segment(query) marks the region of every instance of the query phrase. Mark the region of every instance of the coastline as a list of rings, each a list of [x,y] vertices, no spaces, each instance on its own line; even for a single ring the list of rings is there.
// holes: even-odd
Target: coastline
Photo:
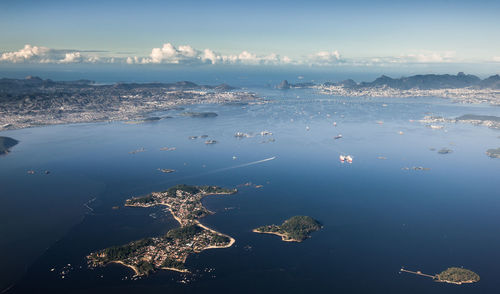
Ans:
[[[208,227],[200,223],[198,220],[194,220],[193,223],[200,227],[213,233],[216,234],[226,237],[230,239],[230,241],[228,245],[220,246],[209,246],[204,248],[203,250],[211,249],[224,248],[228,248],[232,246],[236,241],[235,239],[228,235],[226,235]],[[168,206],[170,213],[177,222],[182,226],[182,219],[181,219],[174,214],[173,214],[169,205],[165,203],[161,203],[160,205]],[[207,194],[210,195],[220,195],[218,194]],[[230,193],[225,193],[226,195],[230,195]],[[129,207],[133,207],[135,206],[129,205]]]
[[[139,276],[140,276],[140,273],[138,269],[134,266],[126,263],[120,260],[115,260],[117,261],[111,261],[107,264],[111,263],[115,263],[120,264],[133,270],[135,274],[134,273],[134,277]]]
[[[145,204],[129,204],[125,203],[123,207],[139,207],[143,208],[156,206],[158,205],[162,205],[167,207],[169,211],[171,216],[179,223],[180,227],[185,226],[189,224],[195,225],[214,234],[225,237],[229,239],[229,243],[225,245],[215,245],[207,246],[199,250],[193,252],[198,253],[205,250],[214,249],[230,248],[236,241],[233,237],[230,236],[217,231],[203,224],[197,219],[189,220],[190,219],[185,220],[181,218],[174,213],[172,211],[171,205],[165,202],[159,202],[152,204],[149,203]],[[230,192],[212,193],[201,192],[202,194],[200,200],[207,196],[226,195],[231,195],[237,193],[236,189]],[[159,269],[166,270],[170,270],[179,272],[184,273],[190,273],[189,269],[180,269],[172,267],[159,267]],[[140,276],[138,269],[135,267],[127,264],[122,261],[113,261],[115,262],[131,268],[135,271],[135,276]],[[184,261],[186,261],[187,255]]]
[[[49,106],[37,107],[30,104],[21,109],[18,104],[12,103],[5,106],[5,110],[0,111],[0,131],[55,125],[108,122],[128,122],[133,123],[138,121],[143,122],[147,115],[161,111],[168,111],[179,107],[191,105],[221,104],[240,102],[261,104],[267,102],[252,92],[244,91],[219,91],[209,92],[201,90],[183,90],[157,93],[151,97],[142,96],[137,99],[128,99],[118,102],[109,99],[108,94],[96,93],[90,93],[97,95],[100,100],[99,105],[100,110],[94,110],[91,105],[82,104],[78,99],[64,104],[65,112],[60,115],[59,111],[58,100],[51,101]]]
[[[439,280],[439,278],[435,281],[437,282],[453,284],[457,285],[468,284],[474,283],[478,281],[470,280],[458,282],[456,282],[445,280]]]
[[[285,234],[280,233],[276,232],[263,232],[256,230],[258,229],[253,229],[252,232],[262,234],[267,234],[276,235],[281,237],[282,241],[287,242],[295,242],[299,243],[303,241],[304,240],[290,239],[284,239],[289,237]]]
[[[230,241],[227,245],[221,246],[208,246],[203,249],[204,250],[211,249],[224,248],[228,248],[232,246],[236,241],[235,239],[228,235],[226,235],[217,231],[214,230],[202,224],[198,221],[196,221],[198,226],[199,226],[216,234],[226,237],[230,239]]]
[[[160,269],[164,270],[177,271],[175,272],[185,273],[189,273],[191,272],[187,269],[179,269],[171,267],[160,267]]]

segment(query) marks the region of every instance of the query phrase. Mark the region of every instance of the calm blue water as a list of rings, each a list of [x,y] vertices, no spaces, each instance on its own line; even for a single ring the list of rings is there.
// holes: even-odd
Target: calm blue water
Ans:
[[[345,98],[316,95],[312,90],[281,91],[261,88],[257,92],[273,102],[266,105],[233,106],[221,105],[186,106],[186,111],[214,111],[220,115],[215,118],[191,118],[179,116],[180,111],[165,112],[173,118],[152,123],[132,125],[119,122],[54,126],[2,132],[1,136],[9,136],[21,141],[8,155],[0,158],[1,272],[5,285],[18,278],[12,293],[56,292],[101,293],[129,292],[180,293],[235,291],[242,293],[273,292],[314,293],[495,293],[499,286],[500,238],[500,195],[499,190],[500,160],[486,157],[485,150],[500,147],[500,131],[464,124],[447,124],[443,130],[433,130],[415,121],[429,113],[450,117],[471,113],[500,116],[500,108],[483,105],[464,105],[437,98],[392,99]],[[121,207],[126,198],[164,189],[176,184],[210,184],[233,187],[248,182],[265,185],[260,189],[242,187],[237,195],[206,198],[204,204],[217,214],[202,219],[203,223],[235,238],[237,242],[232,248],[206,251],[190,257],[187,263],[194,275],[159,272],[145,279],[130,281],[132,274],[128,269],[116,265],[94,270],[86,269],[84,256],[92,251],[149,236],[159,235],[178,225],[171,216],[160,209],[138,209]],[[296,214],[310,215],[323,223],[325,228],[301,244],[282,242],[278,237],[251,233],[252,229],[263,224],[278,223]],[[433,274],[452,266],[463,266],[479,273],[481,282],[471,285],[459,286],[437,283],[425,278],[399,273],[400,266]],[[264,130],[272,131],[276,141],[263,143],[268,137],[234,138],[237,131],[257,133]],[[190,140],[188,136],[205,134],[220,143],[206,146],[204,139]],[[354,164],[342,164],[337,160],[340,153],[353,154]],[[430,171],[405,171],[402,167],[427,166]],[[275,156],[276,160],[240,167],[239,166]],[[451,154],[441,155],[429,148],[454,150]],[[162,174],[157,168],[175,168],[176,173]],[[62,280],[60,273],[70,263],[71,269]],[[164,146],[176,147],[176,151],[159,151]],[[83,205],[93,198],[92,211]],[[142,147],[147,151],[135,154],[128,153]],[[30,169],[37,171],[35,175],[25,174]],[[345,138],[333,140],[340,132]]]

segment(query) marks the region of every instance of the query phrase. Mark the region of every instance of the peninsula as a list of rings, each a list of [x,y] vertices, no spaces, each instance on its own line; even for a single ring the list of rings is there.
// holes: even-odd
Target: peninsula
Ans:
[[[129,121],[129,123],[138,123],[159,121],[160,117],[147,117],[152,112],[174,109],[181,105],[216,103],[222,104],[229,103],[261,103],[254,93],[235,89],[226,85],[213,86],[199,85],[188,81],[172,83],[132,83],[98,84],[88,80],[68,81],[56,81],[29,76],[24,79],[0,79],[0,130],[14,129],[46,125],[106,121]],[[212,114],[202,114],[202,116],[215,116]]]
[[[310,237],[310,233],[321,229],[321,224],[316,220],[308,216],[295,216],[285,221],[284,221],[282,225],[277,225],[273,224],[259,227],[252,231],[256,233],[272,234],[277,235],[281,237],[283,241],[290,242],[301,242]]]
[[[18,144],[19,142],[13,138],[0,136],[0,155],[6,154],[10,152],[10,148]]]
[[[225,235],[207,227],[200,223],[199,219],[212,213],[202,205],[201,200],[205,197],[211,195],[235,194],[237,189],[227,189],[216,186],[190,186],[182,184],[174,186],[163,192],[154,192],[145,196],[133,198],[126,200],[125,206],[134,207],[150,207],[160,205],[167,206],[174,218],[179,222],[180,227],[170,230],[164,236],[147,238],[129,243],[125,245],[111,247],[92,253],[87,256],[89,267],[105,266],[110,263],[119,263],[132,269],[136,276],[145,276],[159,269],[171,270],[183,272],[189,272],[185,267],[186,258],[191,254],[214,248],[227,248],[232,246],[235,241],[232,237]]]

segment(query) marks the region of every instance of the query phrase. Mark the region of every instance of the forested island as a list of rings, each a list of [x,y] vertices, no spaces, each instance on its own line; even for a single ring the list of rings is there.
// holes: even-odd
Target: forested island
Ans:
[[[451,267],[440,273],[436,275],[437,281],[442,282],[457,284],[471,283],[478,282],[480,279],[479,275],[472,271],[467,269],[456,267]]]
[[[154,192],[145,196],[133,198],[126,200],[125,206],[136,207],[149,207],[159,205],[167,206],[175,219],[179,222],[180,227],[170,230],[163,236],[147,238],[119,246],[115,246],[92,253],[87,256],[90,267],[104,266],[110,263],[118,263],[134,269],[135,276],[142,276],[147,275],[159,269],[163,269],[188,272],[184,265],[188,256],[194,253],[198,253],[204,250],[214,248],[228,248],[236,241],[228,236],[211,229],[201,224],[198,219],[212,213],[201,204],[202,198],[211,195],[233,194],[238,191],[234,189],[227,189],[216,186],[191,186],[182,184],[174,186],[163,192]]]
[[[480,279],[479,275],[472,271],[467,269],[456,267],[451,267],[438,274],[433,275],[425,274],[420,271],[416,271],[408,270],[404,268],[401,268],[400,272],[404,272],[421,276],[431,278],[435,281],[460,285],[462,284],[478,282]]]
[[[301,242],[310,237],[310,233],[321,229],[321,224],[316,220],[311,217],[307,216],[294,216],[289,219],[285,221],[280,225],[273,224],[259,227],[252,231],[258,233],[272,234],[276,235],[281,236],[283,241],[292,242]]]
[[[18,144],[19,142],[13,138],[0,136],[0,155],[6,154],[10,152],[10,148]]]

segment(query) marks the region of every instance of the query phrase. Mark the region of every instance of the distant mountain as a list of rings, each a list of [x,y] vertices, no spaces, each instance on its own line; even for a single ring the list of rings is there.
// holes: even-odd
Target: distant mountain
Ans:
[[[352,79],[348,79],[340,82],[328,82],[324,83],[324,85],[329,86],[340,86],[348,88],[353,88],[359,85]]]
[[[212,86],[211,88],[222,91],[227,91],[236,89],[236,88],[224,83],[217,86],[213,87]],[[204,86],[206,87],[210,87],[211,86]]]
[[[460,72],[456,75],[444,74],[440,75],[434,74],[416,75],[407,77],[393,78],[383,75],[371,82],[365,82],[357,83],[351,79],[334,83],[325,83],[326,86],[332,85],[355,89],[356,88],[373,88],[388,87],[401,90],[416,89],[426,90],[471,87],[485,89],[500,89],[500,75],[494,75],[482,80],[476,76]]]
[[[67,82],[68,81],[55,82],[49,79],[44,80],[38,77],[29,76],[24,79],[16,79],[4,78],[0,79],[0,90],[9,90],[13,88],[33,89],[36,88],[44,88],[58,86],[63,86],[72,85],[82,87],[86,87],[90,86],[95,82],[88,80],[82,80]]]
[[[279,89],[290,89],[290,85],[287,80],[283,80],[277,87]]]
[[[460,71],[457,75],[448,75],[450,74],[438,75],[434,74],[418,75],[407,77],[403,77],[398,79],[394,79],[384,75],[371,82],[364,82],[359,85],[361,87],[378,87],[385,86],[400,90],[417,89],[427,90],[434,89],[457,88],[461,88],[479,85],[481,79],[474,75],[467,75]]]
[[[75,89],[91,88],[102,89],[111,88],[123,90],[142,89],[165,88],[173,90],[206,89],[212,89],[220,91],[225,91],[235,89],[234,87],[224,84],[213,86],[205,85],[201,85],[188,81],[183,81],[172,83],[162,83],[158,82],[146,83],[117,83],[109,85],[96,85],[94,81],[82,79],[83,80],[67,81],[54,81],[50,79],[41,79],[40,77],[32,76],[28,76],[24,79],[0,78],[0,94],[5,93],[11,94],[36,93],[40,91],[55,90],[70,88]]]
[[[303,82],[292,84],[287,81],[288,80],[283,80],[280,84],[276,86],[276,88],[281,89],[300,88],[309,88],[315,86],[315,84],[311,82]]]
[[[500,77],[498,74],[489,77],[481,81],[479,84],[481,87],[482,88],[500,89]]]

